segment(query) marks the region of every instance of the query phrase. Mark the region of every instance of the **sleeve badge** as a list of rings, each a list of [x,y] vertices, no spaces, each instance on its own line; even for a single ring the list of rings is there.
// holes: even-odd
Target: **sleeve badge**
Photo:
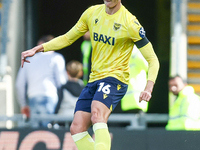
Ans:
[[[145,31],[143,27],[141,27],[139,31],[139,34],[141,38],[144,38],[145,36]]]

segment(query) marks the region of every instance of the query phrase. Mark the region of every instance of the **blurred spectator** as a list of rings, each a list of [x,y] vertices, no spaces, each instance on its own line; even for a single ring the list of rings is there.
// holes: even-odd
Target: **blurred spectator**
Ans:
[[[183,81],[181,77],[177,75],[178,76],[171,77],[169,80],[169,91],[176,95],[177,97],[172,106],[170,107],[169,112],[169,118],[167,126],[166,124],[166,129],[169,130],[200,130],[200,97],[194,92],[194,88],[188,85]]]
[[[78,61],[73,60],[69,62],[68,62],[66,66],[66,68],[68,76],[68,80],[66,84],[62,86],[62,87],[59,94],[59,101],[56,109],[56,113],[61,114],[67,116],[73,116],[74,112],[74,109],[79,96],[81,92],[84,87],[84,83],[83,82],[80,78],[82,77],[83,73],[83,64]]]
[[[61,85],[65,84],[67,80],[67,75],[65,69],[65,62],[64,57],[60,54],[56,52],[52,51],[45,53],[37,53],[34,58],[33,56],[27,59],[32,62],[31,63],[27,64],[22,68],[20,67],[17,77],[16,82],[16,90],[18,95],[18,99],[21,109],[21,113],[26,115],[29,118],[33,114],[53,114],[58,101],[58,95],[57,93]],[[40,38],[37,44],[39,45],[52,39],[53,39],[53,35],[47,35]],[[48,122],[42,122],[39,126],[47,127]],[[37,127],[37,124],[32,124],[33,127]]]
[[[83,37],[84,40],[81,45],[82,58],[83,70],[83,79],[84,85],[86,85],[89,79],[89,75],[91,72],[91,63],[92,49],[92,45],[90,39],[90,35],[89,30],[88,33],[87,31]]]

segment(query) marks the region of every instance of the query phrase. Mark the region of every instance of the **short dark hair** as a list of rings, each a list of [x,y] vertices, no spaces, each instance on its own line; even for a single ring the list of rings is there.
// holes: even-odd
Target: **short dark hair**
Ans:
[[[169,80],[175,79],[174,78],[178,77],[182,79],[183,78],[179,75],[173,75],[175,76],[171,76],[170,75]]]
[[[44,43],[49,41],[53,39],[55,37],[52,35],[43,35],[43,36],[39,38],[38,43],[40,42]]]
[[[187,83],[187,81],[183,79],[180,75],[176,74],[178,75],[171,76],[169,77],[169,81],[175,79],[177,77],[182,78],[180,79],[184,82],[182,83]]]

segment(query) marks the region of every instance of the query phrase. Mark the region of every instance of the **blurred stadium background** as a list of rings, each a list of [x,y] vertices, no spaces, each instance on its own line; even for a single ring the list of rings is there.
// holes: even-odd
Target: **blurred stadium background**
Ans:
[[[159,73],[147,114],[145,116],[129,115],[123,116],[119,114],[112,114],[109,123],[121,123],[125,122],[131,125],[126,128],[120,128],[112,127],[113,140],[112,149],[118,150],[125,149],[134,149],[147,150],[192,149],[197,149],[198,144],[197,140],[200,135],[198,132],[167,132],[164,128],[167,122],[168,113],[168,109],[173,98],[168,91],[168,80],[169,76],[179,74],[193,86],[198,94],[200,94],[200,0],[149,0],[145,1],[137,0],[122,0],[123,5],[125,5],[129,11],[136,15],[140,22],[144,27],[148,38],[152,43],[161,65]],[[63,34],[71,28],[76,22],[84,10],[91,5],[104,2],[101,0],[85,0],[83,1],[69,0],[0,0],[0,128],[0,150],[31,149],[73,149],[73,143],[68,136],[69,130],[67,126],[62,131],[50,129],[34,129],[28,128],[28,123],[24,117],[20,115],[20,110],[16,99],[15,86],[15,80],[17,72],[20,66],[20,56],[21,52],[35,46],[38,38],[45,34],[51,34],[55,36]],[[69,47],[59,51],[65,58],[67,62],[73,59],[81,61],[81,56],[80,45],[83,39],[81,38]],[[70,124],[71,118],[51,116],[36,116],[34,121],[47,118],[52,121],[57,120],[64,120]],[[24,143],[31,139],[33,147],[24,148]],[[54,144],[48,144],[52,140],[45,137],[53,137]],[[12,146],[5,145],[12,138]],[[47,148],[40,148],[43,147],[45,142]]]

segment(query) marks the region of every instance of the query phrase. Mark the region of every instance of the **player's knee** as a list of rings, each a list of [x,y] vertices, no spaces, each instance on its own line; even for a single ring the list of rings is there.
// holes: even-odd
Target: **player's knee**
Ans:
[[[97,123],[97,119],[93,114],[91,118],[92,124],[93,124]]]
[[[75,134],[75,129],[76,129],[74,124],[72,123],[70,126],[70,131],[72,135]]]
[[[80,128],[81,130],[81,128],[79,124],[72,122],[71,126],[70,127],[70,131],[72,135],[76,134],[81,132]]]
[[[106,121],[103,116],[100,112],[100,111],[97,110],[99,109],[96,109],[92,111],[92,115],[91,120],[93,125],[94,124],[100,122],[106,122]]]
[[[85,127],[81,124],[76,122],[72,122],[71,126],[70,127],[70,131],[72,135],[86,131],[87,131],[87,127]]]

